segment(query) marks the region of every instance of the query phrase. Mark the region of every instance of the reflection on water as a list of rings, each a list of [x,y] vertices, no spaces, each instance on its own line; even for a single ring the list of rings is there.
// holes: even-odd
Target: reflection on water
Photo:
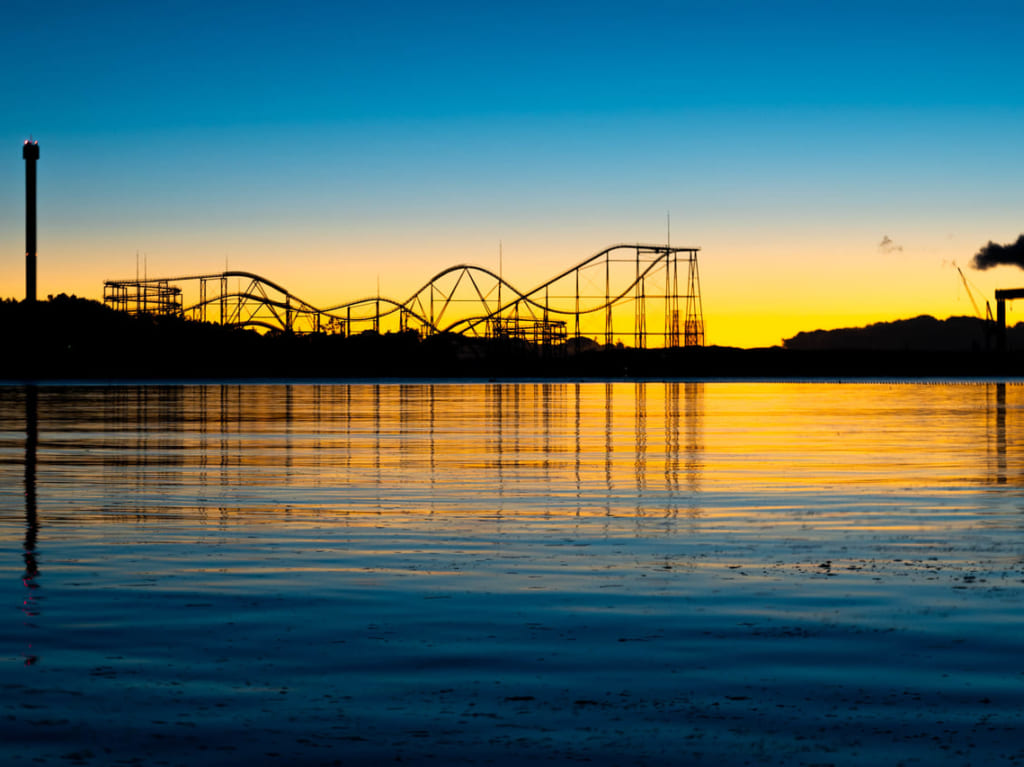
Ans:
[[[226,385],[0,388],[4,472],[19,466],[24,475],[26,584],[35,578],[39,511],[61,524],[214,516],[227,523],[252,515],[271,523],[275,514],[326,515],[448,513],[519,517],[532,515],[627,518],[642,527],[644,519],[706,518],[706,525],[779,522],[766,511],[787,509],[787,497],[838,488],[849,503],[815,511],[822,519],[844,514],[843,524],[902,525],[933,498],[944,507],[955,493],[965,493],[970,508],[980,500],[974,489],[988,484],[1020,486],[1023,472],[1014,434],[1022,403],[1021,387],[1000,383],[965,385],[790,385],[613,382],[510,384]],[[879,492],[922,488],[920,500],[878,516]],[[37,511],[37,484],[46,489]]]
[[[0,628],[12,669],[5,670],[1,759],[20,762],[79,753],[82,731],[111,744],[110,761],[264,762],[271,752],[295,763],[390,761],[428,751],[440,760],[651,762],[670,752],[691,763],[763,762],[766,751],[791,764],[812,750],[939,764],[1020,752],[1024,696],[1019,637],[1024,626],[1024,465],[1019,437],[1024,388],[1016,383],[930,384],[763,384],[603,382],[81,386],[0,387],[0,594],[21,613]],[[194,728],[196,739],[183,738],[167,722]]]
[[[25,534],[23,546],[24,570],[23,583],[27,590],[22,606],[22,611],[27,620],[26,626],[32,629],[34,620],[38,615],[38,601],[37,596],[39,569],[36,551],[39,526],[36,501],[36,473],[38,434],[38,417],[37,392],[34,386],[30,385],[25,388],[25,447],[24,464]],[[33,665],[38,659],[30,644],[25,656],[25,665]]]
[[[998,484],[1005,484],[1007,480],[1006,472],[1007,468],[1006,455],[1007,450],[1006,427],[1006,383],[1000,382],[995,384],[995,394],[996,398],[995,411],[995,425],[997,452],[997,466],[995,480]]]
[[[209,508],[212,499],[243,513],[248,500],[260,506],[322,506],[351,501],[363,511],[371,504],[380,512],[413,495],[418,505],[401,504],[402,511],[456,510],[533,512],[518,497],[549,498],[577,513],[695,515],[735,482],[806,490],[830,474],[848,484],[907,481],[906,466],[920,466],[924,483],[957,481],[1019,484],[1021,478],[1011,433],[1021,405],[1020,388],[1001,383],[954,386],[719,385],[689,382],[650,383],[442,385],[438,384],[133,386],[1,391],[8,465],[12,443],[24,440],[25,457],[35,455],[39,427],[45,443],[44,472],[52,472],[56,483],[47,496],[51,504],[146,515],[153,505]],[[25,474],[26,499],[34,503],[35,461],[18,459]]]
[[[401,503],[404,512],[466,509],[494,513],[566,510],[581,514],[675,514],[680,506],[699,513],[701,384],[546,384],[469,386],[411,384],[347,386],[136,386],[43,389],[40,395],[47,466],[61,476],[48,494],[49,504],[67,503],[76,512],[113,520],[124,514],[146,517],[156,508],[208,509],[214,499],[219,510],[241,512],[279,506],[320,508],[337,500],[342,506],[333,510],[384,511],[414,495],[417,504]],[[19,399],[34,405],[36,394],[7,388],[5,411]],[[542,510],[522,504],[522,497],[552,499]],[[36,452],[34,436],[25,451]]]
[[[794,496],[825,495],[843,500],[800,512],[843,527],[924,525],[972,524],[973,517],[936,517],[926,511],[964,501],[971,515],[997,498],[977,494],[985,485],[1021,486],[1021,458],[1015,432],[1022,406],[1021,387],[1000,382],[968,385],[799,385],[611,382],[511,384],[224,385],[0,388],[2,470],[24,472],[26,586],[38,575],[36,548],[40,513],[48,523],[69,524],[200,518],[271,523],[281,514],[304,517],[436,513],[513,518],[541,515],[560,520],[598,516],[630,521],[638,530],[649,520],[704,519],[702,529],[747,529],[783,523]],[[888,508],[885,493],[917,491],[907,503]]]

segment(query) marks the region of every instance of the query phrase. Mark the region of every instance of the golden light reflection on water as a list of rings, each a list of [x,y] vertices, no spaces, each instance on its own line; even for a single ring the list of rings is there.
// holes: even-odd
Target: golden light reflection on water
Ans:
[[[959,493],[994,485],[1021,486],[1018,429],[1024,391],[1018,384],[784,384],[672,382],[444,383],[111,386],[0,390],[1,454],[5,471],[18,466],[41,485],[40,511],[45,514],[95,514],[98,520],[202,513],[274,523],[273,511],[350,515],[387,512],[492,515],[590,515],[748,519],[773,511],[773,524],[792,511],[809,512],[805,498],[826,499],[820,524],[901,527],[907,520],[886,510],[904,494],[925,492],[948,512]],[[37,408],[38,440],[25,437],[29,407]]]
[[[0,638],[29,665],[30,682],[7,685],[5,738],[39,760],[65,755],[81,733],[103,732],[125,761],[205,763],[164,750],[167,723],[194,723],[198,744],[254,744],[248,761],[261,762],[282,726],[294,730],[293,764],[321,760],[316,737],[339,726],[339,755],[356,742],[381,762],[379,744],[429,726],[459,759],[467,732],[490,746],[499,730],[539,734],[537,753],[550,753],[549,734],[638,732],[630,757],[656,736],[648,763],[677,751],[687,720],[707,749],[707,733],[723,733],[712,764],[763,757],[766,739],[784,742],[779,763],[796,763],[812,745],[823,753],[854,753],[870,735],[880,755],[905,742],[929,743],[954,722],[973,722],[951,753],[1002,732],[983,756],[1010,752],[1021,732],[1019,670],[1024,536],[1020,430],[1024,387],[1007,384],[785,384],[666,382],[0,387],[0,585],[23,609],[0,625]],[[125,722],[135,711],[141,744],[125,749]],[[829,730],[838,710],[848,721],[848,735]],[[754,728],[747,742],[736,738],[737,717]],[[763,711],[791,710],[783,728]]]

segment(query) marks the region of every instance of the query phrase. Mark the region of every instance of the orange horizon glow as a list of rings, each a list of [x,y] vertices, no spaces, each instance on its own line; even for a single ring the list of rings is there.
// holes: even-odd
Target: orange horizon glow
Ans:
[[[801,332],[861,326],[927,315],[939,318],[974,315],[973,305],[954,266],[969,261],[950,247],[945,254],[901,255],[896,259],[874,252],[863,258],[849,252],[829,264],[810,256],[774,256],[766,260],[722,255],[705,246],[698,254],[707,345],[748,348],[777,345]],[[249,256],[173,259],[161,254],[139,254],[138,276],[173,278],[191,274],[216,274],[228,269],[253,272],[286,287],[292,294],[320,308],[378,294],[403,302],[436,274],[454,263],[478,264],[498,273],[522,291],[527,291],[603,248],[576,246],[566,243],[530,255],[505,244],[500,264],[496,243],[487,259],[474,258],[479,248],[435,246],[418,254],[382,251],[376,260],[361,256],[362,248],[343,259],[303,253],[301,260],[280,259],[273,248],[249,251]],[[135,278],[136,254],[119,259],[122,267],[96,266],[110,260],[98,253],[70,256],[85,249],[67,243],[52,244],[39,257],[39,296],[66,294],[103,301],[103,280]],[[983,310],[997,288],[1018,286],[1016,269],[1001,268],[980,272],[964,268],[975,303]],[[20,299],[24,291],[21,265],[7,262],[0,271],[0,284],[9,298]],[[585,320],[580,334],[604,342],[603,315]],[[655,335],[663,331],[664,318],[656,303],[648,312],[648,331]],[[632,319],[627,317],[621,326],[616,318],[615,339],[632,345]],[[1009,303],[1008,322],[1015,323],[1013,303]],[[625,305],[612,314],[630,312]]]

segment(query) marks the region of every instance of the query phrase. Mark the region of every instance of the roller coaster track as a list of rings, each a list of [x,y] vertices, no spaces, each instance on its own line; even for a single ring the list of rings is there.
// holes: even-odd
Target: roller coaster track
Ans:
[[[294,295],[279,284],[249,271],[235,271],[174,277],[105,281],[104,302],[127,313],[172,314],[225,325],[295,333],[337,333],[351,335],[366,331],[383,332],[414,330],[423,336],[445,333],[474,337],[509,337],[544,345],[560,344],[570,337],[588,337],[606,344],[621,342],[637,346],[704,346],[704,329],[696,249],[656,245],[619,245],[604,249],[524,293],[487,267],[464,264],[452,265],[433,276],[404,301],[376,295],[320,308]],[[679,275],[681,260],[687,273]]]

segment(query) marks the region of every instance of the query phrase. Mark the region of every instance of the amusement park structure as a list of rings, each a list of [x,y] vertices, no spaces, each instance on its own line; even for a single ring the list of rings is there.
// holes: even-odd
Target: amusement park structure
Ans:
[[[610,246],[524,293],[486,267],[459,264],[443,270],[403,301],[374,294],[321,309],[301,299],[278,284],[250,272],[234,271],[169,278],[151,278],[105,281],[104,302],[115,309],[132,314],[174,315],[231,326],[297,333],[328,333],[354,335],[368,331],[377,333],[415,331],[423,337],[446,332],[480,338],[511,338],[550,348],[583,337],[603,344],[624,343],[638,348],[655,347],[704,346],[705,337],[697,253],[699,248],[636,244]]]

